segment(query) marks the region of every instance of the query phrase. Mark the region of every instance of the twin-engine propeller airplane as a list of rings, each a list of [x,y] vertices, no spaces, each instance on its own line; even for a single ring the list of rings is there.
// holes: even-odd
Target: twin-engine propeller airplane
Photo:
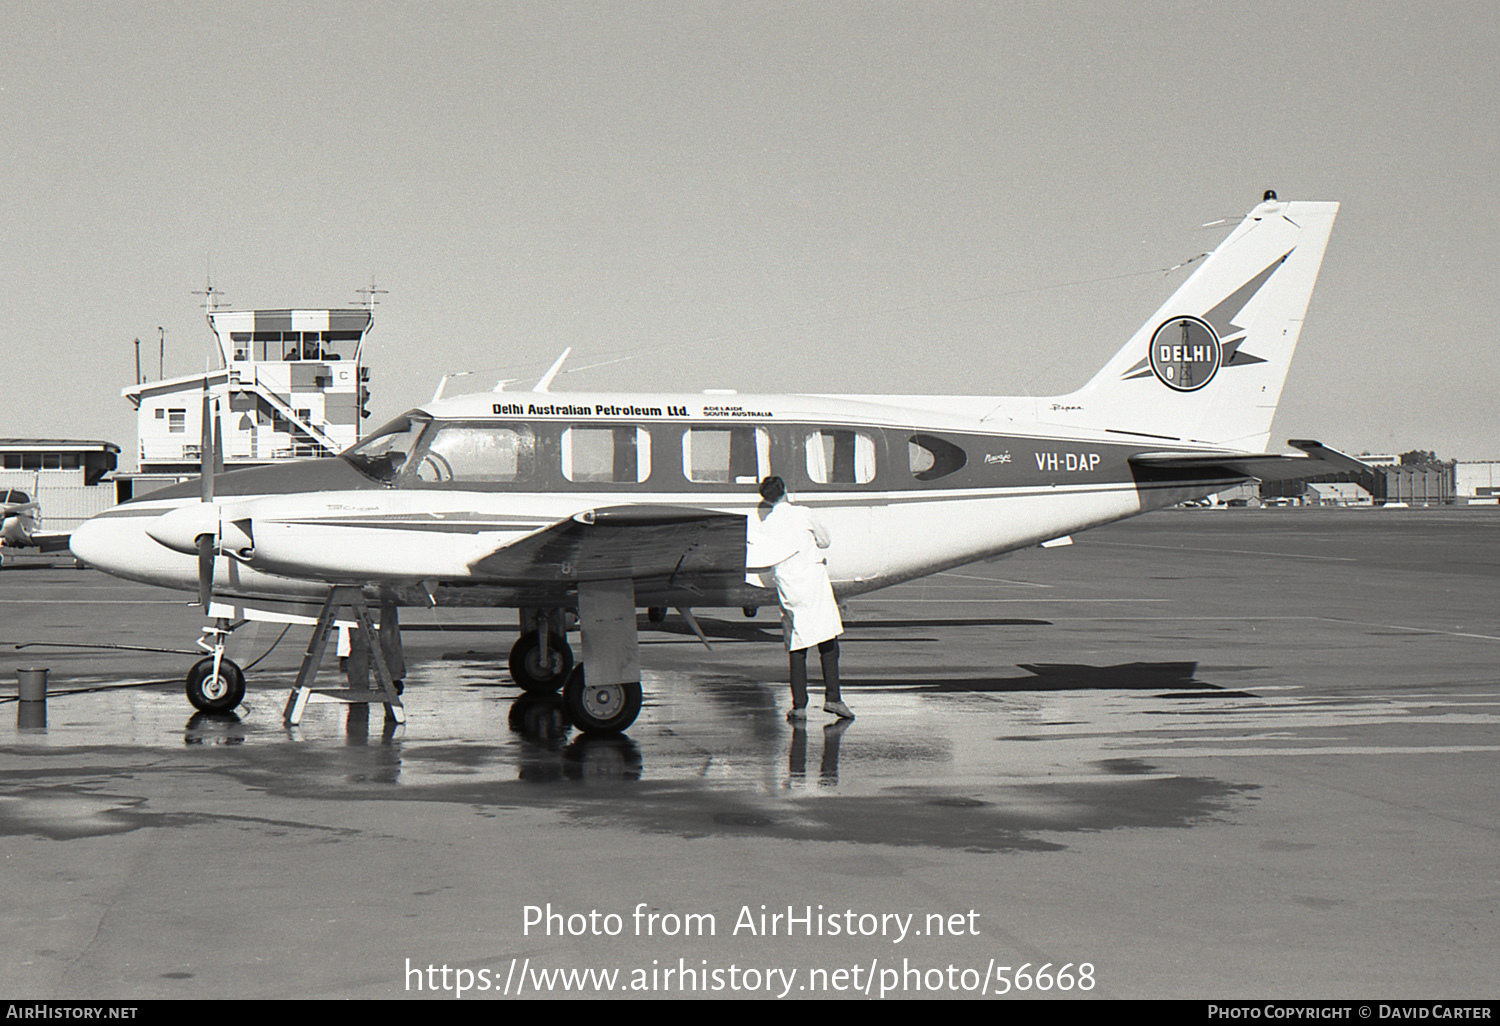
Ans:
[[[1335,203],[1282,202],[1269,193],[1086,386],[1059,397],[550,393],[546,380],[530,393],[495,392],[438,400],[406,413],[336,458],[240,471],[154,492],[95,517],[72,535],[75,556],[116,576],[215,597],[217,650],[189,676],[189,696],[199,708],[232,709],[243,696],[243,676],[221,651],[231,612],[328,600],[334,587],[381,605],[381,637],[392,638],[398,606],[493,606],[519,609],[520,626],[509,669],[523,689],[562,692],[575,725],[590,731],[619,731],[634,722],[642,702],[636,631],[637,607],[707,607],[774,605],[775,593],[756,572],[772,560],[757,533],[759,480],[778,473],[829,529],[828,571],[842,599],[1207,495],[1248,478],[1286,479],[1363,466],[1314,442],[1292,441],[1304,456],[1266,454],[1268,433],[1337,210]],[[583,652],[577,666],[566,633],[576,617]]]

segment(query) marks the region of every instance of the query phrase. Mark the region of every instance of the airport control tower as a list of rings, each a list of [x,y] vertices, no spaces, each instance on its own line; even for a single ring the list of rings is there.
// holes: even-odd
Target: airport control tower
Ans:
[[[362,416],[366,416],[368,370],[361,361],[364,341],[373,321],[370,309],[209,311],[208,319],[218,345],[221,368],[207,373],[137,384],[120,392],[138,409],[139,477],[173,478],[197,474],[200,462],[202,392],[205,385],[220,401],[224,462],[227,469],[264,465],[283,460],[334,455],[358,441]]]

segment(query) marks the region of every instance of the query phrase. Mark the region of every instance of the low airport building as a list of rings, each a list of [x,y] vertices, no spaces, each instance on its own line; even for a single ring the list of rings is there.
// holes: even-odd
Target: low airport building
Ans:
[[[0,438],[0,492],[21,492],[39,504],[38,527],[49,532],[68,533],[89,518],[108,509],[129,495],[121,495],[112,472],[116,470],[121,447],[110,442],[94,440]]]
[[[1373,506],[1374,500],[1370,492],[1360,485],[1352,482],[1309,483],[1302,498],[1303,504],[1327,506]]]
[[[1455,494],[1460,502],[1480,504],[1500,504],[1500,462],[1495,461],[1473,462],[1459,462],[1454,465],[1455,477]]]

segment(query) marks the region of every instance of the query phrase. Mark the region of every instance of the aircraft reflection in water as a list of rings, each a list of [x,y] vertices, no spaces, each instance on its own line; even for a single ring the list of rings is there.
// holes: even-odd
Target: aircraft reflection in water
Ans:
[[[689,607],[753,607],[775,603],[757,526],[758,480],[778,473],[829,529],[828,569],[839,597],[856,595],[1220,491],[1250,477],[1279,480],[1362,465],[1315,442],[1292,442],[1305,456],[1265,454],[1270,427],[1337,210],[1335,203],[1281,202],[1271,192],[1082,389],[1060,397],[550,393],[550,376],[530,393],[495,392],[434,401],[387,425],[336,459],[240,471],[158,491],[93,518],[72,536],[75,555],[109,574],[212,596],[216,651],[189,675],[189,695],[200,709],[232,709],[243,695],[243,675],[223,654],[223,636],[244,618],[287,610],[308,614],[342,601],[379,604],[380,640],[373,653],[396,682],[403,674],[396,610],[405,605],[495,606],[519,609],[519,636],[510,654],[510,673],[527,692],[562,692],[569,719],[584,731],[612,732],[632,724],[641,706],[636,608]],[[566,639],[575,621],[581,638],[581,664]],[[387,687],[384,700],[399,719],[400,699]],[[288,721],[301,714],[293,692]]]
[[[624,735],[581,733],[570,740],[569,718],[561,697],[555,694],[527,694],[514,701],[509,712],[509,727],[522,738],[518,779],[533,783],[545,783],[560,780],[598,783],[640,780],[643,770],[643,757],[639,747]]]

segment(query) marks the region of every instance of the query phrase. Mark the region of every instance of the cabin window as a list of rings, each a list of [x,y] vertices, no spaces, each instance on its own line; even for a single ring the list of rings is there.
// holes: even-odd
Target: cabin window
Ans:
[[[466,482],[511,482],[529,476],[534,462],[535,440],[530,429],[489,425],[448,424],[440,426],[419,457],[416,473],[418,480],[425,483]]]
[[[581,483],[638,483],[646,480],[650,473],[650,433],[643,428],[623,426],[604,427],[571,427],[562,432],[562,475],[569,481]]]
[[[875,444],[872,435],[850,430],[821,430],[808,434],[806,446],[806,465],[809,478],[817,484],[842,483],[864,484],[873,481],[875,476]]]
[[[964,450],[950,442],[932,435],[919,434],[910,436],[908,443],[909,466],[914,478],[919,481],[931,481],[950,475],[963,467],[968,459]]]
[[[684,475],[691,481],[698,483],[755,484],[770,473],[770,433],[762,428],[739,427],[735,428],[688,428],[682,437]]]

